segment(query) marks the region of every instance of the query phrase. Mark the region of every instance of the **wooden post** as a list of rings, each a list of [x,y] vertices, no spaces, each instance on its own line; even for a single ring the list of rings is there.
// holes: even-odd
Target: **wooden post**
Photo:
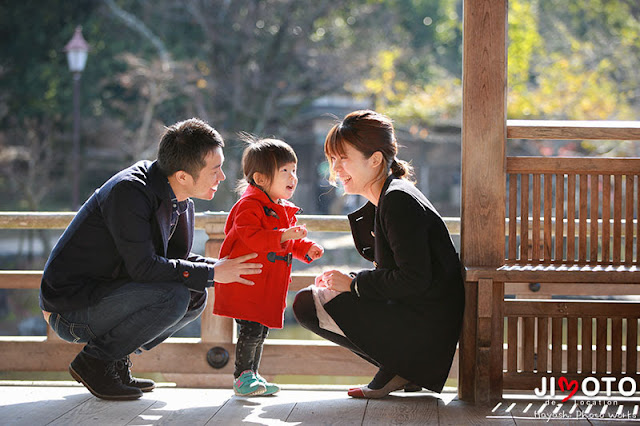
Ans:
[[[213,289],[209,289],[209,294],[206,307],[201,319],[201,340],[205,343],[232,343],[233,339],[234,324],[233,319],[214,315],[213,314],[214,293]],[[205,256],[209,257],[218,258],[219,251],[224,237],[223,228],[224,224],[206,224],[206,231],[209,237],[205,245]]]
[[[464,266],[500,266],[505,260],[505,173],[506,106],[507,60],[507,0],[466,0],[464,4],[463,31],[463,97],[462,152],[461,256]],[[492,324],[497,324],[501,309],[486,309],[502,301],[502,283],[486,284],[483,289],[474,288],[479,284],[469,282],[465,284],[467,291],[465,322],[463,331],[460,346],[459,398],[471,402],[483,402],[500,396],[495,394],[502,388],[502,344],[495,346],[489,343],[500,341],[497,330],[491,330]],[[482,359],[490,360],[489,364],[482,365]],[[489,312],[490,318],[479,318]],[[484,305],[478,305],[481,298]]]

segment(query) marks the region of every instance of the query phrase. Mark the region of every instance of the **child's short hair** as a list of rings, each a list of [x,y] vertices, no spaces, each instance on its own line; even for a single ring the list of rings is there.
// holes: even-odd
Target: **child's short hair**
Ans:
[[[297,163],[297,157],[292,147],[283,141],[273,138],[260,139],[248,134],[242,134],[241,137],[248,145],[243,152],[242,161],[242,167],[244,179],[239,182],[238,190],[243,191],[249,183],[258,186],[254,181],[253,176],[256,171],[266,176],[270,183],[279,168],[288,163]]]

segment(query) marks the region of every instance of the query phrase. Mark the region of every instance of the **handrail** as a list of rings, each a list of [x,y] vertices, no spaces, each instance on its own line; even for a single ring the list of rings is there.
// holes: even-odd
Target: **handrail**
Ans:
[[[640,140],[640,121],[585,121],[563,120],[507,120],[507,139],[533,139],[568,140]]]
[[[0,229],[64,229],[75,216],[75,212],[30,212],[9,211],[0,213]],[[305,224],[308,230],[323,232],[350,232],[347,216],[335,215],[298,215],[298,222]],[[206,230],[208,234],[218,237],[223,236],[223,228],[228,212],[201,212],[196,214],[195,221],[195,228]],[[451,234],[460,234],[460,217],[445,217],[444,220]]]

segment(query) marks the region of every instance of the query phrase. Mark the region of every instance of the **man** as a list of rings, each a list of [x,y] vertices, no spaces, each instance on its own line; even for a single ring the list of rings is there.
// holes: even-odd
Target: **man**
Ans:
[[[232,259],[211,259],[191,253],[194,230],[194,206],[190,197],[211,200],[225,175],[222,170],[224,142],[218,132],[199,119],[191,119],[171,125],[160,140],[157,161],[141,161],[117,173],[95,192],[81,208],[54,248],[46,264],[41,285],[40,302],[45,318],[60,337],[68,341],[86,344],[69,366],[70,374],[98,398],[120,400],[135,399],[155,387],[154,381],[132,378],[129,354],[153,348],[200,315],[205,307],[207,295],[206,289],[216,283],[238,282],[249,285],[254,283],[241,276],[261,273],[262,264],[244,263],[257,255],[252,254]]]

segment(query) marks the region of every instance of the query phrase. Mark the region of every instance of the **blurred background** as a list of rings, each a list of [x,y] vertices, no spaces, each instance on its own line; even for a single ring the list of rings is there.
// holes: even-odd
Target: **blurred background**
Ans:
[[[443,216],[459,216],[463,0],[73,0],[1,0],[0,13],[0,211],[73,211],[112,174],[140,159],[155,159],[157,144],[165,126],[196,116],[214,126],[226,140],[224,169],[228,177],[212,202],[196,200],[196,211],[228,211],[238,197],[234,191],[242,148],[238,132],[281,138],[293,146],[299,156],[299,186],[293,200],[308,214],[344,214],[364,203],[356,196],[345,196],[326,182],[328,167],[323,156],[324,137],[335,121],[354,109],[372,108],[393,118],[401,148],[399,158],[413,162],[417,183]],[[636,0],[509,0],[508,119],[638,120],[640,107],[640,6]],[[0,269],[41,269],[60,230],[0,230]],[[37,305],[37,291],[0,290],[0,335],[45,335],[46,327]],[[593,155],[640,156],[638,141],[593,143],[577,141],[509,141],[508,154],[578,156]],[[351,270],[370,266],[358,257],[349,234],[311,233],[328,250],[324,258],[310,266],[295,262],[293,271],[318,272],[331,266]],[[272,332],[271,338],[313,338],[301,331],[288,311],[285,330]],[[76,47],[89,49],[83,69],[71,71],[66,55]],[[194,251],[204,252],[205,232],[199,231]],[[196,336],[200,326],[196,324],[182,334]]]

